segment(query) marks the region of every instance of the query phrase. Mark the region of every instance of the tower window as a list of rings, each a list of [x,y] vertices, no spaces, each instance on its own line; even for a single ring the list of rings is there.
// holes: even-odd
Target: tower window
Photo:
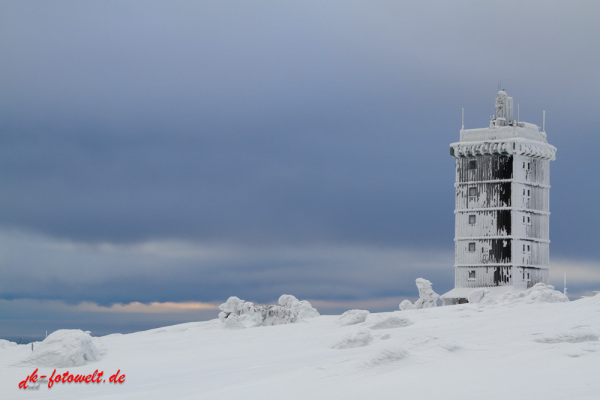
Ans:
[[[469,278],[470,280],[474,280],[476,276],[476,272],[474,271],[469,271]]]
[[[468,168],[469,170],[474,169],[478,168],[477,167],[477,161],[475,160],[470,160],[468,163]]]
[[[475,252],[476,248],[476,246],[475,242],[471,242],[468,244],[468,248],[469,252]]]
[[[468,189],[469,196],[477,196],[477,188],[475,187],[469,187],[469,191]]]
[[[472,225],[476,223],[476,215],[469,215],[469,224],[473,224]]]

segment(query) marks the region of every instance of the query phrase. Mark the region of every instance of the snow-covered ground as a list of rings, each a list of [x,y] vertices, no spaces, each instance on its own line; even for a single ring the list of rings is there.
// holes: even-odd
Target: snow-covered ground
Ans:
[[[140,399],[485,399],[600,399],[600,295],[571,302],[547,303],[548,297],[512,297],[499,304],[471,304],[380,313],[353,312],[343,316],[317,316],[291,324],[231,329],[220,320],[184,324],[130,334],[92,338],[79,331],[59,331],[47,338],[48,344],[16,345],[0,341],[0,399],[74,398]],[[51,389],[45,382],[36,390],[20,390],[18,384],[39,367],[38,375],[50,375],[56,366],[56,374],[92,374],[97,370],[104,373],[100,383],[56,383]],[[118,371],[125,376],[123,383],[110,384],[108,378]]]

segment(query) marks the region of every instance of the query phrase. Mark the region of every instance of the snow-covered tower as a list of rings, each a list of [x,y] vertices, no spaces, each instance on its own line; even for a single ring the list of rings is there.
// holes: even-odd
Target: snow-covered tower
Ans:
[[[474,129],[460,129],[460,141],[450,145],[450,153],[456,160],[455,251],[455,288],[441,297],[445,304],[465,303],[472,289],[483,287],[501,291],[513,288],[525,289],[539,282],[548,283],[549,253],[549,162],[555,159],[556,148],[547,143],[546,133],[536,125],[513,120],[513,99],[502,89],[498,94],[495,105],[495,113],[488,128]]]

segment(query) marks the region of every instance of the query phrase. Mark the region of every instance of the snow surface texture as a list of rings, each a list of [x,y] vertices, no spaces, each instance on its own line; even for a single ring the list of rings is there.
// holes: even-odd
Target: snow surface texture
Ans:
[[[419,309],[437,307],[437,301],[440,296],[433,291],[431,282],[425,279],[421,278],[416,278],[416,284],[418,289],[419,295],[419,299],[413,304],[408,300],[403,300],[399,306],[400,310]]]
[[[287,324],[302,321],[307,318],[311,318],[319,316],[318,311],[312,307],[310,303],[306,300],[300,301],[295,297],[291,295],[281,295],[278,301],[279,305],[256,305],[251,302],[247,302],[234,296],[230,297],[227,301],[219,306],[220,311],[219,318],[225,327],[236,329],[263,326]]]
[[[523,302],[526,303],[544,303],[565,302],[569,301],[567,296],[560,292],[555,290],[552,285],[546,285],[542,283],[538,283],[525,291],[517,291],[506,293],[498,297],[495,297],[491,295],[490,291],[483,288],[476,289],[469,295],[468,302],[474,304],[506,304]]]
[[[360,310],[354,309],[345,312],[339,317],[338,322],[341,326],[346,326],[365,322],[370,312],[366,310]]]
[[[106,384],[56,384],[50,389],[43,385],[37,390],[20,391],[17,384],[39,367],[38,375],[50,375],[53,368],[21,363],[32,355],[30,345],[13,345],[0,349],[0,399],[202,399],[215,400],[248,399],[273,400],[387,399],[534,400],[597,400],[600,389],[598,370],[600,363],[600,295],[568,302],[546,302],[549,288],[540,286],[507,301],[488,305],[480,303],[381,313],[370,313],[363,323],[340,326],[339,316],[322,316],[307,319],[302,323],[267,326],[256,329],[226,329],[220,320],[189,323],[125,335],[110,335],[92,339],[95,346],[108,350],[100,360],[82,366],[57,369],[56,373],[89,374],[96,370],[103,371],[107,380]],[[108,383],[108,377],[118,371],[126,375],[125,383],[118,385]]]
[[[17,343],[9,341],[2,339],[0,339],[0,349],[3,349],[9,347],[18,345],[17,344]]]
[[[29,356],[18,365],[23,366],[43,367],[56,368],[65,368],[82,366],[95,361],[99,361],[105,352],[100,347],[95,344],[95,338],[93,338],[87,333],[80,330],[57,330],[50,335],[42,342],[33,344],[33,350]]]

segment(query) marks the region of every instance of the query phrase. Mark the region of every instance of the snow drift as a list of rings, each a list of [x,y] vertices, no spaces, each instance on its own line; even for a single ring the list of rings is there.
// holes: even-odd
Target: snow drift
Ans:
[[[7,347],[16,346],[17,344],[17,343],[2,339],[0,339],[0,349],[9,348]]]
[[[316,317],[320,315],[316,309],[306,300],[299,301],[297,298],[291,295],[282,295],[278,301],[279,305],[256,305],[251,302],[247,302],[234,296],[230,297],[227,301],[219,306],[220,311],[219,318],[225,327],[230,328],[244,328],[262,326],[286,324],[298,322],[308,318]]]
[[[468,298],[469,303],[476,304],[506,304],[523,302],[524,303],[550,303],[565,302],[569,301],[568,297],[561,292],[555,290],[553,286],[540,283],[538,283],[526,290],[516,290],[497,296],[493,296],[489,289],[479,288],[472,291]]]
[[[344,312],[338,319],[338,325],[344,326],[356,324],[360,323],[365,322],[369,314],[369,311],[363,310],[354,309]]]
[[[65,329],[56,331],[51,334],[43,341],[38,343],[34,343],[34,349],[29,357],[22,361],[18,366],[28,366],[58,368],[65,368],[82,366],[101,359],[105,352],[102,348],[95,343],[96,339],[91,337],[89,334],[80,330],[68,330]]]

